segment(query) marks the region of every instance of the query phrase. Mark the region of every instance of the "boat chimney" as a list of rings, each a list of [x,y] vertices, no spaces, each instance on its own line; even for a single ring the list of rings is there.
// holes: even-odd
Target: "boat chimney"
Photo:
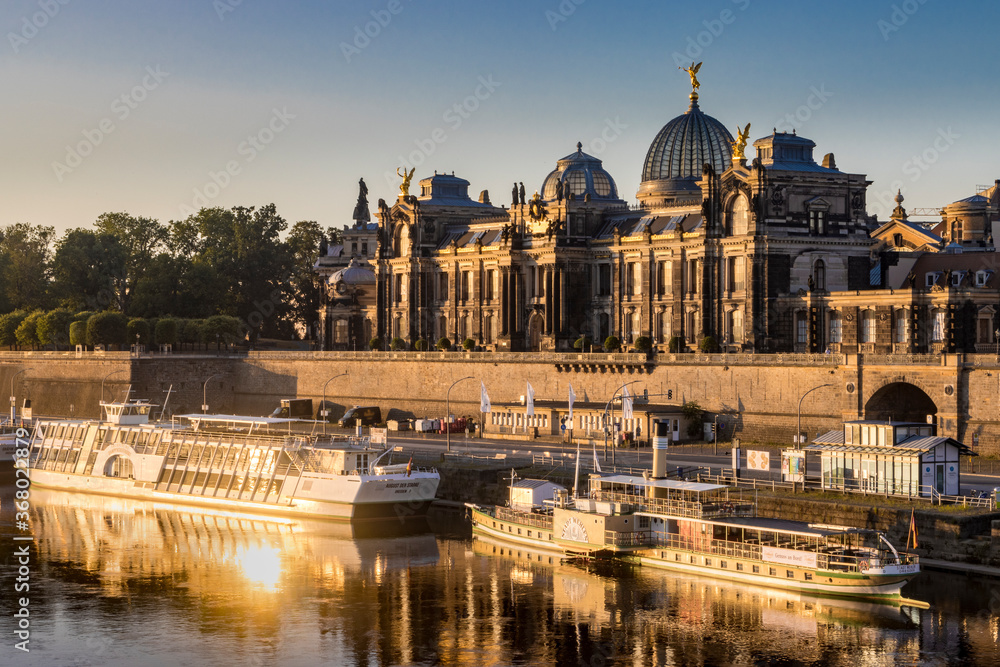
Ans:
[[[670,419],[654,420],[653,425],[652,443],[653,453],[653,458],[652,479],[662,479],[666,478],[667,463],[666,458],[667,451],[670,440]]]

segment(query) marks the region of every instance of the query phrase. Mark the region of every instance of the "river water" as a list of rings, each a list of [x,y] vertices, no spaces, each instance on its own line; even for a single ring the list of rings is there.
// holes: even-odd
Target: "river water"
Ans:
[[[1000,582],[926,571],[904,589],[905,596],[930,603],[930,610],[805,598],[795,594],[622,565],[550,564],[547,557],[473,539],[460,512],[433,512],[427,521],[351,527],[343,524],[260,517],[180,506],[31,489],[29,530],[16,530],[12,505],[13,476],[0,477],[0,518],[3,603],[0,654],[1,665],[290,665],[846,665],[1000,665]],[[27,597],[29,653],[15,648],[20,597]],[[28,592],[15,592],[19,576],[16,551],[29,543]]]

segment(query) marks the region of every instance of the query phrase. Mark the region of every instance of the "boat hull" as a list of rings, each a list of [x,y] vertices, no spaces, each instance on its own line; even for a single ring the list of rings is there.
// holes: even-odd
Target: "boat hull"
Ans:
[[[439,480],[437,476],[425,475],[419,478],[406,478],[406,482],[382,479],[372,480],[376,485],[420,483],[397,497],[381,499],[378,494],[365,488],[369,484],[356,480],[350,482],[334,480],[337,484],[350,484],[355,488],[345,487],[344,492],[333,498],[301,497],[281,498],[279,502],[262,502],[204,495],[196,495],[159,490],[151,483],[113,477],[80,475],[33,469],[31,473],[31,485],[45,488],[129,498],[277,515],[292,515],[345,521],[384,518],[404,519],[425,515],[435,495]]]

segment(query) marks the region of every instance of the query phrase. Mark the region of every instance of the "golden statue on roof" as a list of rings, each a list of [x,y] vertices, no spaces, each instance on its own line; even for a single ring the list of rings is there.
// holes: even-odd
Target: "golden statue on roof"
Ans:
[[[415,171],[415,167],[413,168],[407,173],[404,166],[401,168],[397,168],[397,175],[401,177],[403,181],[400,186],[400,192],[404,197],[409,195],[409,188],[411,180]],[[400,171],[402,168],[402,174]]]
[[[677,67],[679,69],[688,73],[691,79],[692,91],[694,94],[700,87],[700,83],[697,78],[697,74],[703,63],[701,62],[695,64],[693,61],[690,68]]]
[[[738,134],[736,140],[732,142],[732,156],[734,160],[744,160],[745,156],[744,152],[749,136],[750,124],[749,122],[743,130],[741,130],[737,127]]]

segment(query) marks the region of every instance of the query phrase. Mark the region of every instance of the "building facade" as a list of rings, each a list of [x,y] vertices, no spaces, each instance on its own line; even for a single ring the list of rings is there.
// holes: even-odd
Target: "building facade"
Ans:
[[[438,173],[419,182],[419,194],[410,194],[408,176],[391,206],[380,199],[375,223],[369,222],[364,185],[352,226],[344,228],[344,244],[326,249],[315,265],[326,285],[320,316],[324,349],[349,349],[376,337],[383,343],[429,348],[442,338],[490,350],[551,351],[571,349],[582,337],[598,346],[613,335],[628,347],[644,336],[658,350],[719,349],[755,352],[930,352],[975,350],[998,342],[998,287],[991,225],[998,217],[998,186],[942,209],[942,222],[933,227],[909,221],[900,196],[891,220],[883,225],[866,212],[866,175],[839,170],[832,152],[817,162],[814,141],[778,131],[755,141],[752,160],[742,156],[750,126],[735,139],[721,122],[702,112],[694,91],[687,111],[668,122],[653,139],[644,162],[636,205],[624,201],[600,160],[578,149],[559,160],[532,197],[516,182],[508,205],[494,206],[486,190],[474,201],[465,179]],[[348,287],[344,271],[351,260],[375,278]]]

